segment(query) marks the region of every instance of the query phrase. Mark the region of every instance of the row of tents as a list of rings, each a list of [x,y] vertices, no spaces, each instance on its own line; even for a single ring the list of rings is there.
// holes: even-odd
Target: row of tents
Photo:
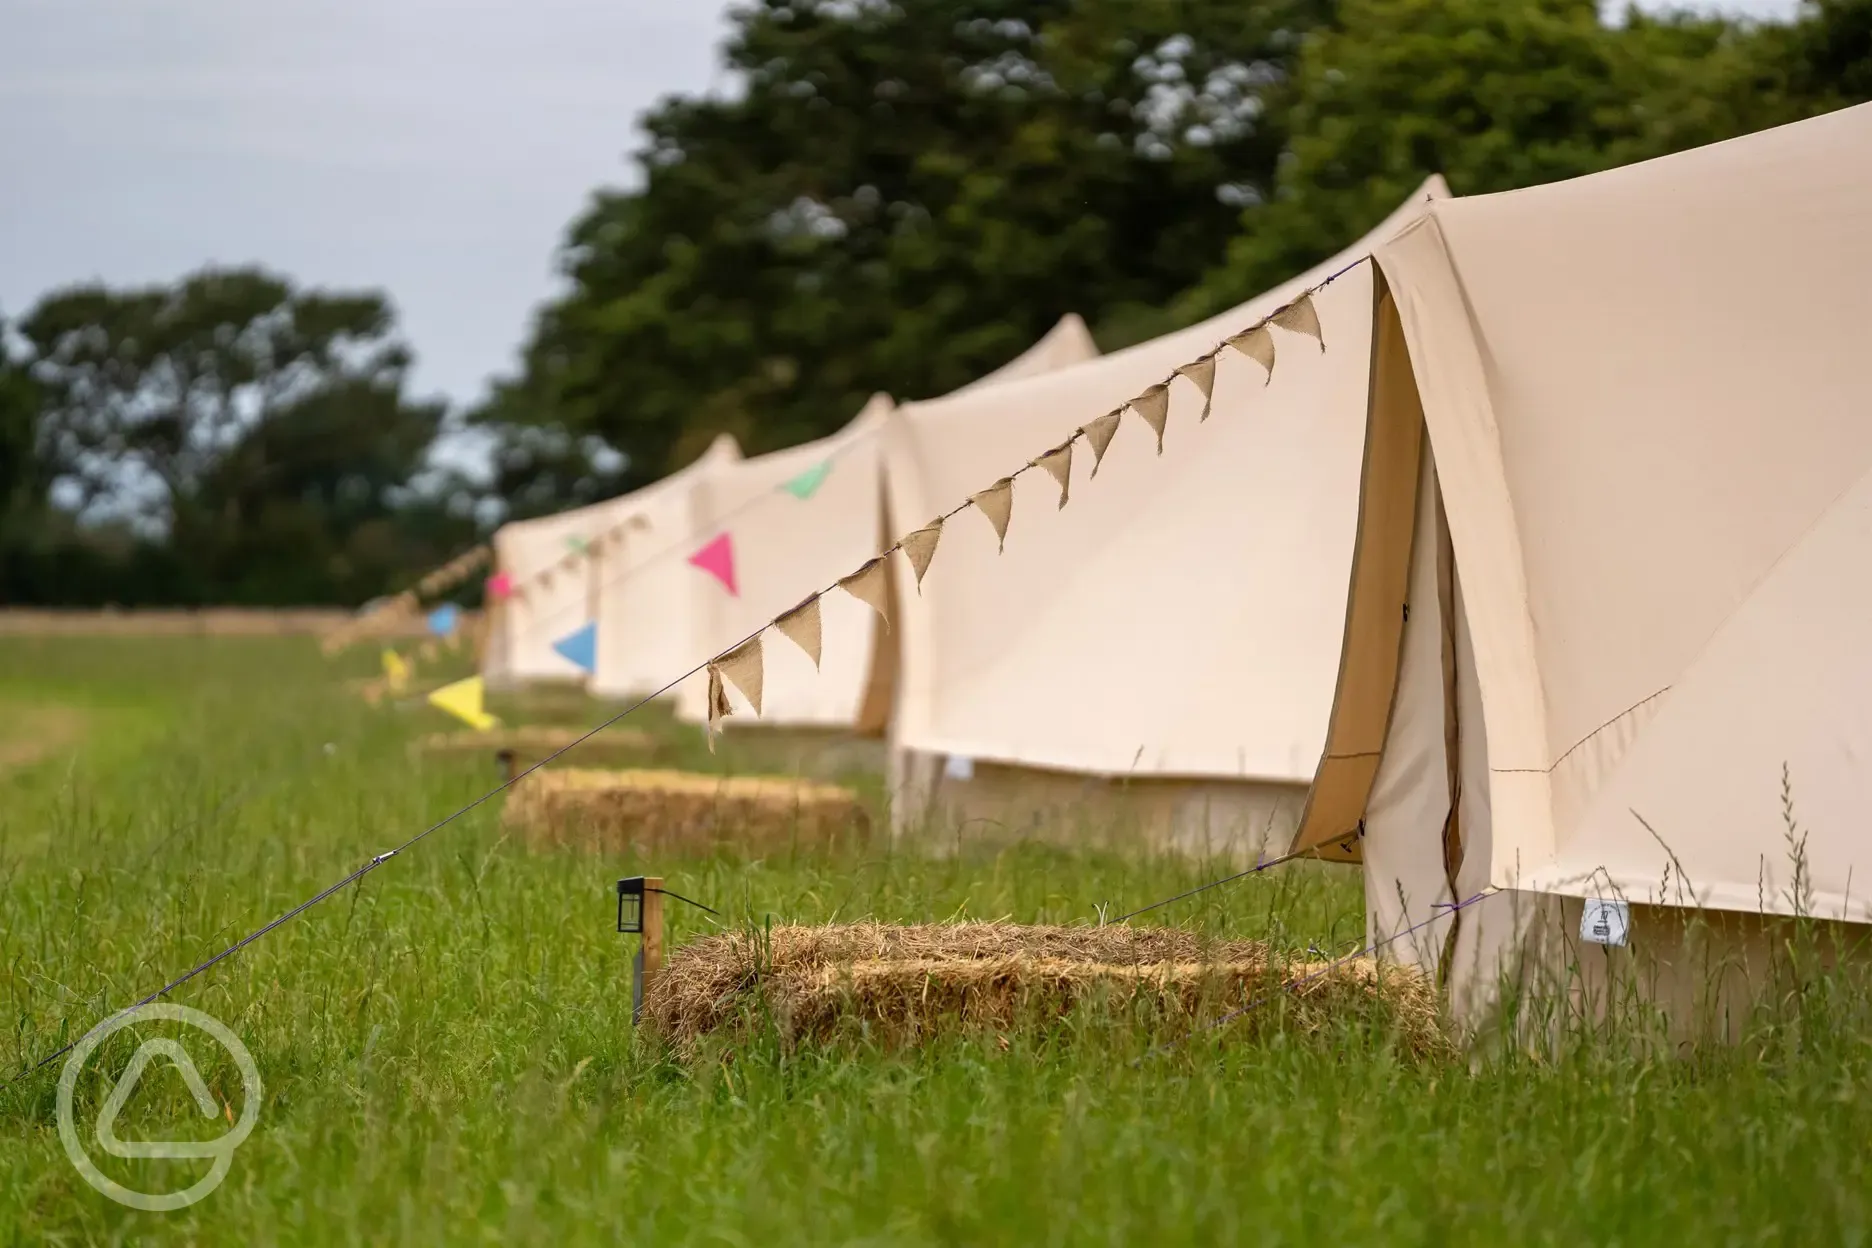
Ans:
[[[895,558],[883,617],[853,596],[826,595],[820,668],[799,648],[768,646],[761,722],[887,735],[896,825],[965,819],[1024,831],[1097,818],[1107,799],[1139,837],[1184,848],[1291,851],[1362,864],[1371,944],[1444,976],[1459,1014],[1487,1008],[1512,976],[1602,964],[1579,956],[1580,920],[1610,898],[1630,904],[1628,939],[1655,954],[1657,993],[1687,1000],[1699,983],[1677,921],[1692,904],[1713,916],[1729,953],[1765,945],[1788,915],[1865,924],[1872,861],[1872,370],[1872,106],[1866,106],[1599,175],[1505,194],[1453,199],[1434,177],[1364,239],[1290,282],[1202,324],[1101,357],[1075,317],[1002,371],[933,401],[874,400],[837,435],[748,460],[724,437],[689,467],[634,495],[501,530],[495,558],[517,589],[497,610],[486,658],[491,684],[572,674],[550,643],[589,619],[598,627],[593,690],[618,697],[657,693],[940,513],[1172,376],[1162,435],[1128,414],[1107,446],[1071,457],[1061,480],[1025,472],[1000,523],[965,514],[949,522],[925,574]],[[1311,331],[1250,329],[1305,295],[1318,322]],[[708,717],[707,681],[695,673],[669,689],[686,719]]]

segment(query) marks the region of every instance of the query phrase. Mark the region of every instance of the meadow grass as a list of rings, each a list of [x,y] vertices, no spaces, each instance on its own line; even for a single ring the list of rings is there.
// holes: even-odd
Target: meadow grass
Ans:
[[[0,1088],[0,1242],[286,1244],[418,1242],[802,1244],[1865,1243],[1872,1234],[1872,1046],[1863,996],[1818,994],[1803,1024],[1742,1048],[1661,1060],[1615,1042],[1571,1046],[1557,1060],[1491,1051],[1452,1061],[1410,1059],[1383,1029],[1352,1022],[1321,1035],[1214,1033],[1148,1056],[1155,1035],[1092,1015],[891,1053],[862,1043],[792,1051],[768,1038],[680,1063],[631,1035],[628,939],[613,931],[615,878],[649,872],[743,923],[1010,917],[1025,922],[1088,922],[1098,902],[1127,909],[1206,880],[1216,864],[1019,846],[933,857],[876,844],[748,859],[729,854],[652,862],[526,849],[505,835],[489,802],[174,994],[234,1027],[257,1058],[266,1087],[258,1125],[218,1192],[175,1214],[133,1213],[92,1192],[66,1161],[53,1123],[58,1063]],[[342,687],[369,656],[331,663],[300,638],[0,640],[0,708],[77,707],[85,724],[79,744],[0,775],[0,994],[8,1075],[487,789],[491,762],[411,759],[408,739],[447,726],[426,708],[369,708]],[[1222,937],[1262,938],[1293,950],[1356,946],[1363,925],[1354,873],[1295,863],[1149,916]],[[179,1079],[151,1077],[124,1116],[126,1137],[194,1115]],[[203,1162],[111,1162],[118,1177],[171,1191],[200,1174]],[[690,766],[741,766],[732,748],[711,760],[695,733],[657,723]],[[703,913],[672,905],[672,946],[714,929]],[[211,1088],[237,1110],[239,1078],[227,1064],[203,1064]],[[93,1065],[120,1068],[131,1042],[119,1036]],[[103,1084],[89,1073],[80,1096],[94,1110]]]

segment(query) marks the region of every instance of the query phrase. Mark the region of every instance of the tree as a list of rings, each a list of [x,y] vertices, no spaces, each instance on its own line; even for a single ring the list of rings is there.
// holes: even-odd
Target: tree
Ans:
[[[38,391],[23,360],[16,355],[6,321],[0,318],[0,542],[16,537],[18,526],[45,504],[49,485],[39,440],[40,404]]]
[[[180,602],[280,603],[362,599],[382,590],[411,566],[440,561],[473,532],[465,516],[444,546],[436,533],[414,542],[399,530],[398,510],[409,502],[446,413],[440,405],[411,402],[404,393],[410,360],[386,298],[376,293],[303,290],[264,269],[210,269],[168,286],[118,290],[90,284],[48,294],[18,325],[40,404],[37,434],[46,473],[75,498],[74,513],[93,535],[108,527],[127,537],[146,571],[161,565],[162,582],[128,585],[130,596]]]
[[[1872,0],[1804,0],[1790,49],[1794,63],[1792,74],[1794,88],[1803,93],[1815,111],[1872,100]]]
[[[6,600],[3,590],[11,579],[7,572],[28,560],[34,547],[43,541],[52,476],[42,444],[40,395],[23,358],[16,354],[7,323],[0,319],[0,600]]]
[[[1595,0],[1532,0],[1508,6],[1485,0],[1345,0],[1336,23],[1310,36],[1296,67],[1290,141],[1272,199],[1246,210],[1225,261],[1179,301],[1174,320],[1185,323],[1233,305],[1307,267],[1372,228],[1432,173],[1442,173],[1456,195],[1502,191],[1580,175],[1781,124],[1833,106],[1818,90],[1802,89],[1799,51],[1812,17],[1793,29],[1681,14],[1652,17],[1632,9],[1617,26],[1602,23]],[[1850,36],[1841,33],[1833,47],[1849,48]]]
[[[828,432],[850,418],[875,389],[915,398],[955,388],[1019,353],[1069,309],[1094,320],[1164,303],[1218,256],[1242,202],[1267,193],[1284,143],[1280,96],[1300,34],[1331,14],[1329,0],[763,0],[736,11],[725,55],[742,88],[732,98],[668,99],[645,120],[638,190],[602,192],[570,229],[562,263],[571,290],[540,313],[518,377],[478,419],[493,426],[555,426],[574,439],[594,435],[626,457],[620,489],[658,477],[726,430],[755,452]]]

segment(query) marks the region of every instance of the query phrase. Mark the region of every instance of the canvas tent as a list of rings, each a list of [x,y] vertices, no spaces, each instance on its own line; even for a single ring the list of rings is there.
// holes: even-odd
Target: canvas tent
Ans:
[[[1864,924],[1872,864],[1872,380],[1864,361],[1872,300],[1872,107],[1860,107],[1706,148],[1541,188],[1437,203],[1395,238],[1378,241],[1371,398],[1356,558],[1331,728],[1296,846],[1363,861],[1370,937],[1394,957],[1440,969],[1459,1017],[1485,1019],[1501,988],[1550,972],[1589,992],[1622,964],[1643,966],[1641,989],[1679,1019],[1762,969],[1728,961],[1712,983],[1682,924],[1690,904],[1711,909],[1718,956],[1758,954],[1793,913]],[[1579,942],[1586,902],[1631,903],[1630,943],[1620,952]]]
[[[678,673],[733,645],[881,550],[890,541],[883,512],[880,441],[893,406],[888,396],[878,395],[842,431],[810,443],[726,465],[699,481],[692,494],[694,543],[726,539],[736,583],[684,566],[696,633],[685,659],[669,669]],[[782,640],[765,646],[763,704],[758,722],[738,689],[728,693],[745,722],[772,726],[850,729],[881,736],[888,715],[892,650],[879,644],[879,623],[874,611],[842,593],[821,599],[822,656],[817,668],[803,650]],[[956,393],[988,393],[1001,384],[1048,372],[1098,354],[1081,317],[1070,313],[1025,353]],[[678,696],[678,715],[697,724],[707,719],[705,677],[686,680]]]
[[[1320,749],[1332,698],[1354,531],[1369,352],[1370,271],[1356,262],[1445,190],[1435,178],[1369,236],[1291,281],[1202,324],[1041,378],[899,408],[886,443],[893,529],[905,533],[1351,265],[1314,299],[1329,352],[1310,338],[1274,329],[1275,376],[1240,351],[1221,351],[1213,384],[1213,415],[1201,422],[1202,394],[1188,379],[1175,382],[1162,455],[1144,422],[1125,415],[1097,470],[1083,441],[1072,463],[1069,506],[1044,472],[1020,476],[1004,552],[990,524],[971,514],[950,521],[919,593],[899,565],[901,687],[893,725],[894,822],[898,828],[1114,837],[1240,855],[1291,835]]]
[[[597,617],[607,585],[631,577],[631,570],[654,555],[660,528],[667,528],[674,508],[679,510],[690,486],[717,466],[740,459],[733,438],[721,434],[696,461],[669,476],[633,492],[593,505],[500,527],[493,540],[495,571],[510,578],[511,595],[494,605],[492,627],[483,662],[488,685],[497,687],[544,679],[584,679],[585,673],[553,649],[554,643]]]

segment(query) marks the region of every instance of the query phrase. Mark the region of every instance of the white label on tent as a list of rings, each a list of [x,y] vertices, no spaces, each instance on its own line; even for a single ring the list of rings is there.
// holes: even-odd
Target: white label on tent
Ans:
[[[972,780],[974,773],[973,759],[967,756],[949,755],[945,759],[944,774],[946,778],[955,780],[964,781]]]
[[[1581,941],[1621,947],[1626,944],[1629,930],[1630,916],[1628,903],[1623,900],[1590,898],[1585,900],[1580,935]]]

